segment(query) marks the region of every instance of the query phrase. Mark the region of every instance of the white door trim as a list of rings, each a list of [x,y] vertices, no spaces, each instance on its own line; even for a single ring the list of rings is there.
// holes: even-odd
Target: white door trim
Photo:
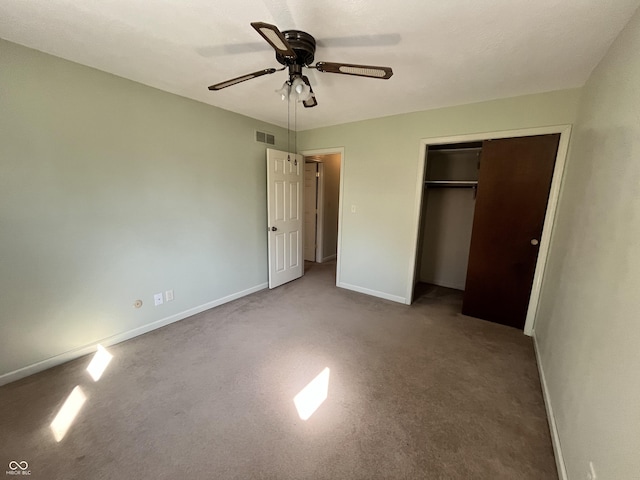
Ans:
[[[339,198],[338,211],[338,226],[337,249],[336,280],[336,286],[340,286],[341,258],[342,233],[343,217],[343,205],[344,183],[344,172],[346,159],[345,156],[345,147],[335,147],[329,148],[307,150],[300,152],[304,156],[335,154],[339,153],[341,157],[340,170]],[[322,185],[324,189],[324,181]],[[321,173],[321,179],[323,178]]]
[[[556,214],[568,151],[570,137],[572,126],[568,124],[551,126],[460,135],[426,138],[420,140],[417,181],[414,205],[414,233],[411,248],[411,260],[409,268],[406,298],[405,304],[411,304],[412,300],[416,271],[417,248],[419,235],[419,228],[425,170],[426,153],[429,145],[470,142],[504,138],[540,135],[559,133],[560,138],[545,217],[530,299],[524,329],[524,333],[529,336],[533,334],[543,279],[549,252]]]

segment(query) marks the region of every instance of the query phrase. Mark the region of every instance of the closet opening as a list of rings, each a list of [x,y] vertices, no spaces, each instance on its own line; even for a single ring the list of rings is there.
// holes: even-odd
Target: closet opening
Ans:
[[[482,142],[469,142],[428,146],[426,153],[422,208],[418,244],[416,282],[413,301],[426,300],[430,297],[448,295],[461,302],[466,279],[482,149]]]
[[[453,303],[461,304],[461,314],[518,328],[525,329],[533,293],[539,292],[541,269],[536,272],[541,243],[550,238],[549,234],[542,238],[561,137],[560,132],[516,137],[503,137],[463,143],[428,145],[425,154],[424,181],[417,243],[414,294],[413,301],[429,302],[429,297],[448,295]]]

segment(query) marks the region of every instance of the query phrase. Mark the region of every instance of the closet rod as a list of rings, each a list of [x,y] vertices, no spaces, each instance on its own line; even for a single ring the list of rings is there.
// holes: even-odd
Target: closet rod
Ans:
[[[457,148],[451,148],[433,149],[429,149],[427,153],[445,152],[443,153],[454,152],[477,151],[481,151],[482,147],[461,147]]]
[[[444,188],[448,187],[461,188],[474,188],[478,186],[478,181],[436,181],[428,180],[424,182],[426,186],[433,187],[437,187]]]

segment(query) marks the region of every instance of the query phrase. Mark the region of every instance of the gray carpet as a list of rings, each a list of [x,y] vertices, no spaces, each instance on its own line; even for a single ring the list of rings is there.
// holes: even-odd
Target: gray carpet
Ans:
[[[114,357],[100,381],[95,384],[84,371],[91,357],[85,357],[0,388],[0,462],[27,460],[34,479],[383,479],[557,479],[555,465],[531,339],[514,329],[460,315],[461,292],[439,288],[426,288],[411,308],[335,287],[334,264],[312,264],[304,278],[271,291],[263,291],[109,348]],[[299,419],[292,398],[325,367],[330,367],[328,398],[306,422]],[[54,440],[49,426],[63,402],[77,384],[88,397],[73,425],[59,444]]]

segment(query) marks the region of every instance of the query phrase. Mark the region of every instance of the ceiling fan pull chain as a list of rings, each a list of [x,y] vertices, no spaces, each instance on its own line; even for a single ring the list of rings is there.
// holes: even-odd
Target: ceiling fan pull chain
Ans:
[[[287,94],[287,153],[288,153],[287,157],[287,161],[290,162],[290,152],[291,148],[290,137],[290,96],[291,95]]]

